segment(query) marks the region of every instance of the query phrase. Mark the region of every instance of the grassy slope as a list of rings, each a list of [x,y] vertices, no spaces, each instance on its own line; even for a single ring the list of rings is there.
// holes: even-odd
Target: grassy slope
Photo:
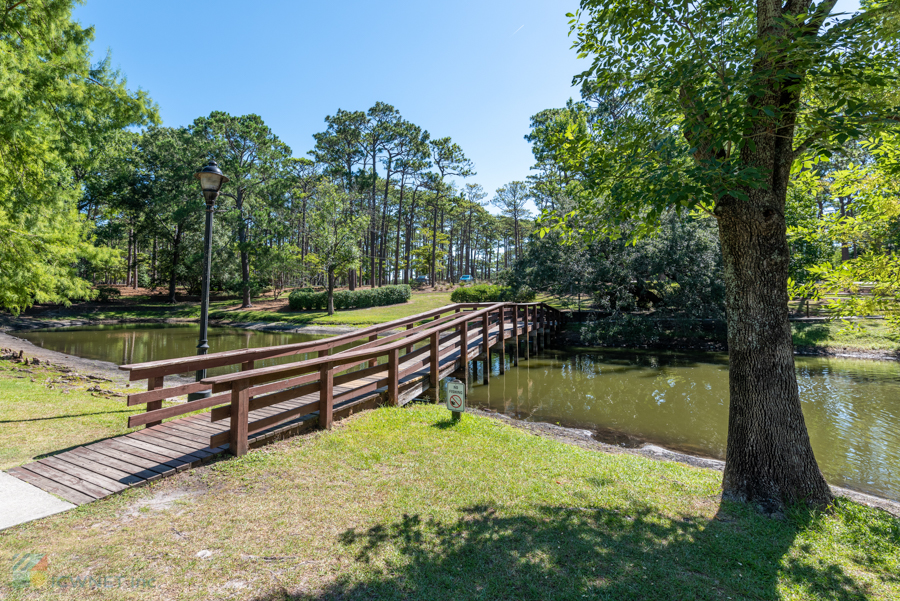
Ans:
[[[450,292],[430,293],[414,293],[408,303],[372,308],[340,311],[329,317],[325,311],[291,311],[239,310],[234,300],[211,302],[210,318],[238,322],[261,321],[292,323],[302,325],[333,325],[367,326],[416,314],[450,304]],[[65,317],[75,319],[164,319],[169,318],[200,319],[199,303],[180,303],[174,304],[140,299],[125,305],[111,305],[82,310],[75,308],[66,312]]]
[[[7,556],[26,551],[50,553],[49,575],[153,577],[154,590],[95,589],[54,592],[53,599],[376,599],[455,600],[708,599],[895,599],[900,597],[899,520],[843,500],[831,516],[797,511],[784,520],[767,519],[742,506],[718,503],[719,473],[631,456],[596,453],[528,434],[493,420],[468,416],[455,426],[439,406],[369,411],[326,431],[291,440],[74,510],[0,533],[0,552]],[[163,509],[159,502],[179,493],[190,493]],[[35,598],[24,592],[6,590],[9,599]],[[207,560],[196,556],[202,549],[213,553]]]
[[[328,316],[326,311],[306,311],[284,312],[225,310],[212,310],[209,316],[214,319],[224,319],[237,322],[266,321],[276,321],[295,324],[369,326],[421,313],[450,304],[450,292],[413,294],[409,302],[401,304],[361,309],[338,311],[332,316]]]

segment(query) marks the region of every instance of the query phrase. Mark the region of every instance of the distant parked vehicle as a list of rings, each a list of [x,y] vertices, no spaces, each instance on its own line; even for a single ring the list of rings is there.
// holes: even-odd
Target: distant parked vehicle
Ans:
[[[429,276],[425,275],[418,275],[414,280],[415,283],[425,285],[429,284]]]
[[[462,275],[459,280],[460,283],[464,284],[471,283],[475,281],[474,277],[470,275]]]

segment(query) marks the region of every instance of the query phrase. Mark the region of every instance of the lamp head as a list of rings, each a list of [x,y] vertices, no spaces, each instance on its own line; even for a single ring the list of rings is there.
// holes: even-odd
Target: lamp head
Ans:
[[[215,201],[223,184],[229,181],[229,178],[222,173],[215,160],[210,160],[207,165],[195,174],[195,178],[199,180],[203,194],[207,204],[213,204]]]

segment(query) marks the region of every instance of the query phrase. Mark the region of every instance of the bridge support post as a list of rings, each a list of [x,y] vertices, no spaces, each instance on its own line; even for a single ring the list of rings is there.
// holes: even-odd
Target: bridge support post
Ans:
[[[375,367],[377,364],[377,358],[373,358],[369,360],[368,368],[369,367]],[[377,341],[378,337],[377,333],[371,335],[367,341],[372,342]]]
[[[518,305],[513,305],[513,339],[514,345],[513,366],[518,368],[519,360],[519,337],[518,333],[519,329],[519,315],[520,311]]]
[[[483,366],[483,378],[482,380],[484,385],[489,385],[490,377],[490,355],[489,332],[490,322],[489,313],[484,313],[482,320],[482,327],[484,356],[485,358]]]
[[[440,396],[439,382],[440,380],[439,355],[439,332],[435,331],[430,338],[430,386],[433,392],[435,404],[439,402]]]
[[[329,364],[325,363],[320,369],[320,392],[319,415],[319,426],[324,429],[331,430],[333,419],[333,374]]]
[[[389,351],[388,360],[388,379],[387,394],[389,404],[396,407],[400,405],[399,392],[399,355],[400,349],[396,348]]]
[[[248,451],[248,424],[249,402],[249,380],[234,381],[231,393],[231,405],[229,439],[229,452],[238,457],[245,455]]]
[[[148,377],[148,391],[159,389],[164,387],[164,380],[165,376]],[[146,411],[150,411],[162,409],[163,400],[148,402],[146,406]],[[149,422],[145,425],[145,428],[149,428],[161,424],[161,420],[157,421]]]
[[[463,321],[460,328],[460,368],[467,391],[468,389],[469,370],[468,363],[468,321]]]
[[[530,360],[531,334],[531,328],[530,326],[531,322],[530,317],[531,311],[529,306],[526,306],[524,310],[525,320],[524,318],[525,327],[525,357],[526,361]]]
[[[499,374],[505,374],[505,351],[506,350],[505,319],[506,307],[501,307],[499,314]]]

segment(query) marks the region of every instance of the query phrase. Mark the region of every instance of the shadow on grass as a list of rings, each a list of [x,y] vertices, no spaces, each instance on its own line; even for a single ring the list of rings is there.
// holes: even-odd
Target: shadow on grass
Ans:
[[[356,563],[348,565],[345,559],[340,573],[315,592],[274,590],[255,601],[391,599],[439,600],[512,599],[522,600],[641,599],[780,599],[779,583],[800,589],[802,597],[851,601],[868,599],[866,592],[841,567],[805,553],[787,555],[800,531],[815,527],[816,515],[808,513],[784,522],[765,518],[747,509],[726,504],[712,520],[684,516],[671,520],[650,509],[608,510],[586,507],[543,507],[529,515],[512,515],[485,505],[461,509],[459,519],[444,521],[408,514],[398,521],[379,525],[362,532],[345,531],[339,539]]]
[[[0,420],[0,424],[24,423],[28,422],[43,421],[61,419],[82,417],[87,416],[116,414],[123,413],[130,414],[136,411],[129,409],[124,410],[93,412],[94,413],[74,414],[60,415],[47,417],[12,420]]]

